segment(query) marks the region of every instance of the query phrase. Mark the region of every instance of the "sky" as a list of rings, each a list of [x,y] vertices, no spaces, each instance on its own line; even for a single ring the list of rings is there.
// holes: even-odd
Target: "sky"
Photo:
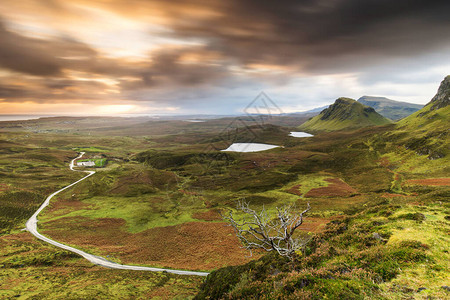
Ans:
[[[0,114],[53,114],[76,115],[153,114],[240,114],[254,98],[263,91],[286,113],[306,110],[326,105],[343,96],[357,99],[364,95],[382,96],[401,101],[424,104],[435,94],[441,80],[450,73],[450,1],[416,0],[169,0],[2,0],[0,4]]]

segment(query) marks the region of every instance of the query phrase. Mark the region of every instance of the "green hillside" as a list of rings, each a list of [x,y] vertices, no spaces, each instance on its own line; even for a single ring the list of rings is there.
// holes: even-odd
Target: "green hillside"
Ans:
[[[341,97],[336,100],[334,104],[330,105],[327,109],[323,110],[320,114],[312,118],[303,124],[299,126],[299,129],[310,132],[325,131],[332,131],[346,129],[355,129],[368,126],[391,124],[391,121],[382,116],[371,107],[366,106],[352,99]]]
[[[339,217],[328,223],[323,232],[314,235],[297,260],[289,261],[274,253],[243,265],[218,269],[208,276],[195,299],[449,299],[450,293],[448,286],[450,256],[448,250],[450,242],[447,234],[450,224],[449,205],[450,180],[449,175],[449,123],[450,75],[442,83],[436,96],[424,108],[393,126],[369,127],[352,132],[335,132],[318,135],[301,145],[310,149],[327,149],[335,161],[313,162],[306,168],[295,168],[303,178],[308,175],[303,172],[338,171],[349,185],[356,188],[367,202],[354,206]],[[337,110],[336,103],[309,122],[309,126],[329,124],[333,121],[340,125],[339,118],[347,111]],[[319,197],[326,197],[323,189],[317,198],[311,198],[312,192],[300,195],[315,206]],[[328,205],[340,201],[335,190],[330,193],[335,197]],[[333,115],[334,119],[322,120],[328,115]],[[337,102],[353,102],[339,98]],[[357,194],[349,198],[357,199]]]
[[[420,110],[408,117],[398,122],[398,125],[410,129],[419,129],[419,128],[423,131],[425,129],[430,129],[434,130],[438,127],[449,128],[448,119],[450,111],[450,74],[442,81],[437,93],[427,105],[426,105]]]
[[[397,123],[397,129],[394,133],[402,139],[408,148],[413,150],[420,154],[428,155],[430,159],[446,157],[449,153],[449,145],[448,141],[450,122],[450,76],[447,76],[441,83],[437,93],[425,107],[408,117],[402,120]]]
[[[374,108],[377,112],[383,116],[392,120],[399,120],[404,118],[421,109],[423,105],[409,103],[392,100],[384,97],[364,96],[360,98],[359,97],[358,102],[364,105]]]

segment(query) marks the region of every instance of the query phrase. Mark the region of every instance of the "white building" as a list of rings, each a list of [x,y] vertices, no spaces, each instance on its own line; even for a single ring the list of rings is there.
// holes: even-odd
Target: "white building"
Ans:
[[[88,167],[95,166],[95,162],[93,161],[80,161],[82,162],[77,162],[77,166],[86,166]]]

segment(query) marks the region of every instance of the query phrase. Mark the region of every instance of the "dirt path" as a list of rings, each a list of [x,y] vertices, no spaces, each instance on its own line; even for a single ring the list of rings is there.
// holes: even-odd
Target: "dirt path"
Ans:
[[[52,198],[59,193],[71,187],[93,175],[96,171],[87,171],[73,170],[74,166],[75,160],[80,158],[85,154],[82,151],[79,156],[72,160],[70,164],[70,170],[78,172],[83,172],[88,173],[88,175],[57,191],[48,196],[44,202],[28,221],[26,223],[26,229],[37,238],[60,248],[73,252],[83,257],[94,264],[114,269],[121,269],[142,271],[165,272],[183,275],[187,275],[206,276],[210,273],[201,272],[178,270],[158,268],[146,267],[142,266],[124,265],[112,262],[102,257],[97,256],[55,241],[40,234],[37,230],[37,224],[38,220],[37,217],[42,210],[47,206]]]

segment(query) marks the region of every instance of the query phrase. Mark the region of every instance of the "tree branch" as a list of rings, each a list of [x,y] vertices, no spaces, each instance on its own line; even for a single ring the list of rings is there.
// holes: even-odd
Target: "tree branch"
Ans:
[[[245,214],[242,220],[237,221],[231,209],[227,215],[221,215],[224,220],[228,221],[235,231],[236,235],[242,243],[244,248],[248,249],[252,255],[252,249],[263,249],[266,251],[277,251],[278,255],[286,256],[292,259],[296,252],[304,247],[309,240],[306,238],[293,238],[295,230],[302,225],[304,216],[311,208],[308,202],[306,210],[299,214],[294,213],[295,207],[291,206],[286,206],[282,208],[276,208],[277,214],[270,218],[264,206],[260,213],[258,213],[249,207],[249,203],[242,201],[237,201],[237,209]]]

